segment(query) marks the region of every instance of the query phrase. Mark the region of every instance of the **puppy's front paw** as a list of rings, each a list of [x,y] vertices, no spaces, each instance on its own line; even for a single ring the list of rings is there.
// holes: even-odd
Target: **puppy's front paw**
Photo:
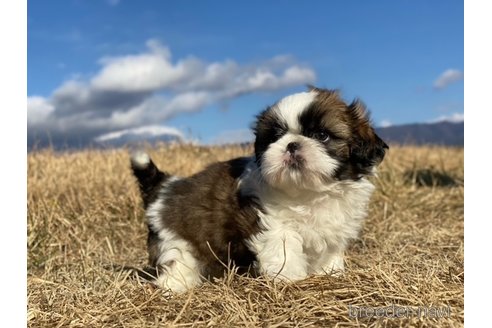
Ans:
[[[284,266],[270,266],[263,269],[264,274],[273,278],[285,281],[296,281],[304,279],[307,277],[307,272],[304,267],[298,266],[299,267],[292,266],[288,267]]]
[[[343,254],[338,254],[331,256],[327,262],[318,269],[315,273],[318,274],[326,274],[331,275],[336,277],[340,277],[343,276],[344,270],[344,259]]]

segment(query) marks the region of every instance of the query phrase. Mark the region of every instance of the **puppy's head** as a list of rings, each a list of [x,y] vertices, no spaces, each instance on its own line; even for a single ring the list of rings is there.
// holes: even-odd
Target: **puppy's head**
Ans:
[[[320,191],[333,182],[344,180],[357,180],[364,176],[372,173],[374,168],[383,160],[388,145],[375,134],[364,105],[357,100],[349,104],[345,103],[336,91],[311,87],[309,91],[288,96],[259,114],[254,128],[255,136],[255,152],[257,162],[264,180],[273,187],[302,189]]]

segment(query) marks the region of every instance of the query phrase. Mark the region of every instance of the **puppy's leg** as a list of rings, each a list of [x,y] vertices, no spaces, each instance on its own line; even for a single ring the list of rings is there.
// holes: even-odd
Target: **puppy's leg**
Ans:
[[[303,238],[295,231],[270,230],[265,231],[251,239],[250,245],[257,255],[257,259],[259,264],[260,273],[282,279],[291,280],[299,280],[307,277],[307,260],[303,250]]]
[[[161,287],[178,293],[183,292],[199,284],[201,281],[199,261],[194,257],[192,250],[192,246],[185,240],[181,238],[174,233],[166,229],[162,229],[159,233],[159,245],[160,255],[157,260],[158,276],[155,283]]]

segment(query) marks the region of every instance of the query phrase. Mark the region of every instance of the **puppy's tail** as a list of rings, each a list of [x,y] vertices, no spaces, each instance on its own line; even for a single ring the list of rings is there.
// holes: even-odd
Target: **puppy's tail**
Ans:
[[[172,176],[168,174],[160,171],[153,162],[148,154],[140,150],[132,153],[131,156],[131,166],[134,175],[137,179],[139,187],[145,208],[156,199],[161,186],[167,180]]]

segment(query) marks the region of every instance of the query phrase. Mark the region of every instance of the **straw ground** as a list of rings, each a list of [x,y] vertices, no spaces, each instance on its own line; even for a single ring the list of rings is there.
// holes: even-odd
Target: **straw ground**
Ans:
[[[377,188],[360,239],[353,241],[346,257],[346,273],[343,277],[315,276],[294,284],[237,276],[231,273],[223,279],[207,283],[186,293],[167,297],[163,291],[133,278],[132,270],[124,267],[143,268],[146,263],[146,231],[140,197],[129,167],[128,151],[122,150],[95,150],[67,153],[57,153],[50,150],[33,152],[28,155],[28,299],[27,320],[30,327],[140,327],[165,326],[275,327],[392,326],[456,327],[463,326],[464,306],[463,198],[464,192],[463,149],[431,147],[402,147],[392,146],[374,182]],[[199,147],[191,145],[163,145],[148,150],[158,165],[170,172],[186,176],[198,171],[210,163],[252,153],[249,147]],[[394,318],[395,313],[375,310],[392,306],[402,306],[401,318]],[[365,306],[365,312],[352,312]]]

